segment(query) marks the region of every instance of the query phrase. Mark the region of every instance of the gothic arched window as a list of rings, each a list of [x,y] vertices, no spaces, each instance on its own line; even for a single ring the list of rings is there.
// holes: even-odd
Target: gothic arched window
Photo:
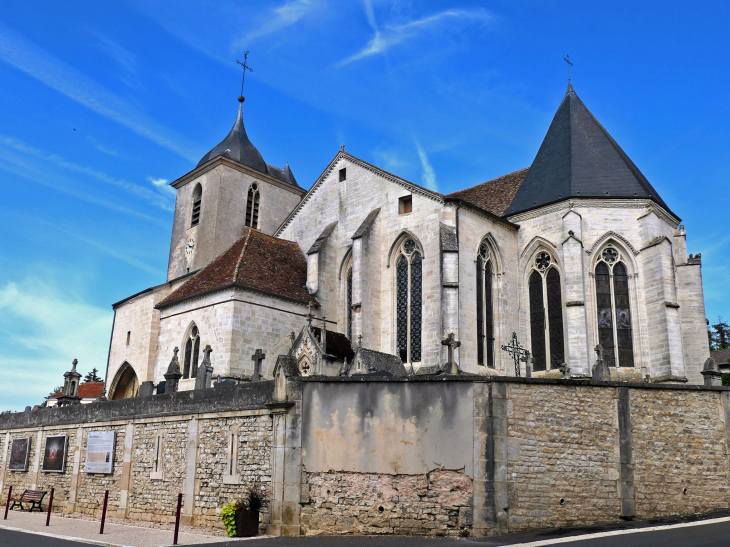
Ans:
[[[192,204],[191,227],[198,225],[200,217],[201,208],[202,202],[202,188],[201,184],[197,184],[193,192]]]
[[[346,311],[347,321],[347,336],[350,341],[352,341],[352,319],[353,315],[352,304],[353,306],[352,298],[353,278],[353,274],[352,267],[349,267],[347,271],[346,280],[346,303],[347,307]]]
[[[198,328],[194,325],[191,330],[185,343],[184,363],[183,372],[183,379],[194,378],[197,376],[198,365],[200,345],[200,340]]]
[[[396,261],[397,346],[402,362],[421,362],[422,297],[422,255],[413,239],[405,238],[398,251]]]
[[[493,307],[492,264],[487,246],[483,244],[478,248],[476,281],[477,287],[477,338],[478,346],[477,350],[478,364],[494,367],[494,340]]]
[[[533,362],[533,370],[540,371],[550,368],[557,368],[564,362],[564,338],[562,316],[562,301],[560,275],[550,254],[543,251],[536,255],[533,265],[533,270],[528,280],[530,319],[531,343]]]
[[[257,184],[253,183],[249,188],[248,194],[246,211],[245,226],[257,229],[258,228],[259,210],[259,202],[260,196]]]
[[[628,274],[623,258],[617,249],[609,245],[602,252],[595,268],[595,276],[599,343],[604,347],[604,355],[608,366],[634,367],[631,317],[629,297]]]

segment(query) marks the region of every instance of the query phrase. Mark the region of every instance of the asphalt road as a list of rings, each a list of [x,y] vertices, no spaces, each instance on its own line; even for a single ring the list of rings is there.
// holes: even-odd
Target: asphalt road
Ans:
[[[513,534],[506,536],[472,539],[426,538],[391,536],[373,537],[313,537],[253,539],[244,542],[234,541],[226,541],[193,547],[396,547],[496,547],[554,540],[562,536],[549,531],[530,534]],[[730,547],[730,521],[716,523],[704,524],[660,530],[646,531],[630,526],[630,533],[586,539],[561,541],[558,545],[569,547]],[[89,544],[0,529],[0,547],[81,547]],[[573,530],[571,536],[582,532],[578,530]]]

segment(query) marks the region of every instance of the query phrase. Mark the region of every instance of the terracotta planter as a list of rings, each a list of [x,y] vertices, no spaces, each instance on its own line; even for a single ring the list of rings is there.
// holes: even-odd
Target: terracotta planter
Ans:
[[[236,537],[250,537],[257,536],[259,525],[259,511],[254,511],[244,510],[235,512]]]

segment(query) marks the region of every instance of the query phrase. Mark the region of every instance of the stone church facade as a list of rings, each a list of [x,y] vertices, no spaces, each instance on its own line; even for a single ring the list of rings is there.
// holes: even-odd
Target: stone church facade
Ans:
[[[277,355],[293,355],[305,375],[346,375],[362,368],[349,366],[356,352],[372,374],[428,374],[442,371],[449,355],[443,342],[451,333],[460,343],[453,356],[461,372],[487,376],[516,376],[513,360],[500,348],[515,334],[531,354],[532,377],[563,377],[586,378],[592,374],[596,345],[601,345],[613,379],[702,383],[701,367],[709,356],[700,257],[687,254],[686,233],[680,220],[569,86],[532,166],[447,196],[421,187],[340,150],[307,192],[299,186],[289,166],[278,168],[267,164],[245,134],[241,105],[232,132],[189,173],[170,184],[177,190],[167,281],[117,303],[107,370],[108,398],[134,395],[143,385],[147,395],[163,380],[175,348],[179,348],[180,390],[193,389],[205,346],[211,346],[212,377],[247,383],[257,371],[252,356],[257,348],[267,355],[259,371],[264,379],[272,379]]]

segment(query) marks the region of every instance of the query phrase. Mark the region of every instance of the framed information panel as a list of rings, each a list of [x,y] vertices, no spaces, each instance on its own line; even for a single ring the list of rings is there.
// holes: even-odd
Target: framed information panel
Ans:
[[[64,473],[65,467],[68,435],[56,435],[46,437],[44,454],[42,467],[42,471],[47,472],[55,472]]]
[[[30,437],[14,438],[11,444],[11,451],[8,469],[11,471],[20,471],[22,472],[27,471],[28,467],[29,454],[30,450]]]
[[[113,472],[114,449],[115,443],[115,431],[95,431],[88,433],[84,471],[88,473],[95,473],[108,474]]]

